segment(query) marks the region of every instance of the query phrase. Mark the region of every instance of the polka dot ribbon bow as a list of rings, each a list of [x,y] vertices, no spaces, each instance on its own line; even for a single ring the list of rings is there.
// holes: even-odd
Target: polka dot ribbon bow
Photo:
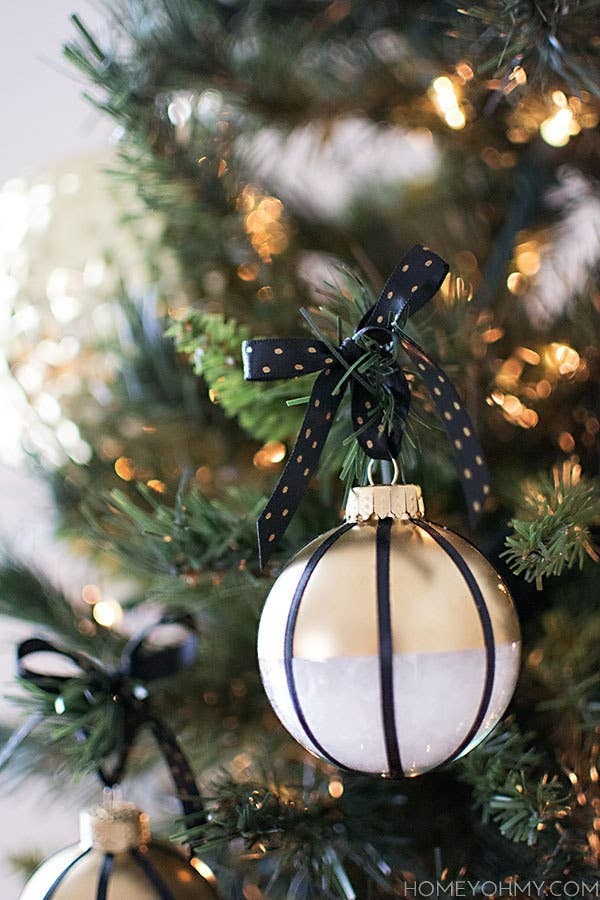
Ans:
[[[260,339],[245,341],[242,348],[245,380],[267,381],[291,378],[318,371],[301,430],[281,476],[258,522],[259,564],[264,565],[298,507],[311,477],[317,469],[319,459],[346,386],[350,383],[352,416],[356,437],[365,453],[373,459],[394,459],[398,454],[410,401],[410,391],[404,373],[390,353],[393,343],[392,326],[409,318],[435,295],[448,271],[446,262],[426,247],[418,245],[411,249],[390,275],[376,304],[366,312],[353,336],[335,348],[315,339]],[[447,375],[412,340],[396,330],[401,346],[420,374],[441,416],[456,455],[471,522],[476,522],[489,488],[489,475],[470,419]],[[385,378],[361,366],[361,359],[377,345],[384,364]],[[379,401],[383,391],[393,398],[392,415],[384,418],[384,406]]]
[[[140,729],[147,726],[154,736],[172,777],[184,815],[193,817],[199,823],[203,818],[203,805],[192,769],[174,734],[154,713],[149,704],[145,683],[172,675],[193,664],[197,654],[197,636],[192,620],[187,616],[180,617],[166,616],[130,639],[124,648],[119,666],[110,670],[99,660],[84,653],[63,649],[42,638],[29,638],[17,647],[17,664],[19,677],[56,698],[53,704],[57,715],[68,718],[70,712],[80,715],[88,703],[91,710],[106,697],[115,705],[114,726],[114,746],[107,749],[107,754],[116,758],[110,770],[106,765],[99,767],[98,775],[104,786],[113,787],[121,781],[131,751]],[[171,633],[165,634],[165,625],[171,629],[175,625],[184,638],[170,645],[151,646],[148,639],[165,640]],[[42,717],[36,714],[23,732],[23,738]],[[74,736],[84,742],[89,735],[83,731]],[[50,663],[49,655],[62,658],[62,662]]]

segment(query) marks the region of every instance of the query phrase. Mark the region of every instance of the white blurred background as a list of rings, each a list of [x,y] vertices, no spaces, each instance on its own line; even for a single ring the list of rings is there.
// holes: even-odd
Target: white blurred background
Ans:
[[[87,23],[101,28],[102,16],[100,5],[84,0],[20,0],[4,5],[0,35],[0,80],[2,99],[3,138],[0,147],[0,182],[13,177],[32,175],[85,152],[92,152],[106,144],[110,133],[110,123],[104,120],[81,98],[82,82],[62,57],[61,44],[74,35],[74,29],[69,20],[70,14],[76,10]]]
[[[16,3],[4,2],[0,38],[0,79],[2,103],[2,139],[0,143],[0,185],[12,179],[33,177],[62,167],[70,161],[102,152],[108,146],[111,128],[82,98],[83,83],[62,58],[61,44],[75,33],[68,17],[76,10],[89,25],[102,29],[102,5],[81,0],[20,0]],[[20,895],[21,881],[6,860],[9,855],[29,851],[46,853],[76,839],[78,828],[77,797],[51,795],[41,772],[39,778],[31,779],[12,790],[0,784],[0,895],[3,900],[13,900]],[[36,522],[35,533],[31,534],[31,550],[51,556],[51,508],[45,490],[24,474],[17,474],[4,464],[0,469],[0,490],[2,497],[0,516],[0,537],[7,532],[29,531]],[[0,628],[0,682],[4,694],[10,687],[14,672],[14,647],[16,640],[30,629],[2,621]],[[6,458],[1,446],[10,436],[0,427],[0,458]]]

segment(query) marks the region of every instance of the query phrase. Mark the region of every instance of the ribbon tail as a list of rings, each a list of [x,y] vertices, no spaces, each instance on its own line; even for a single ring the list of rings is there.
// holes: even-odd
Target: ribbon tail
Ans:
[[[317,469],[320,457],[334,418],[342,398],[345,384],[334,394],[336,388],[345,371],[341,365],[335,364],[320,373],[314,383],[307,410],[297,439],[290,453],[284,469],[270,498],[257,523],[259,562],[261,568],[266,564],[272,551],[283,535],[290,521],[296,512],[305,493],[310,479]]]
[[[394,317],[401,316],[406,311],[410,317],[420,310],[438,291],[450,267],[445,261],[430,249],[416,244],[404,257],[390,275],[376,304],[363,319],[359,326],[382,324]]]
[[[44,718],[42,712],[33,714],[13,732],[11,736],[0,750],[0,770],[6,765],[24,741]]]
[[[408,338],[403,337],[401,342],[404,350],[416,366],[439,412],[456,456],[463,490],[467,504],[470,524],[473,528],[479,519],[485,500],[490,490],[490,475],[471,420],[460,398],[450,380],[443,370],[429,359],[422,349]]]
[[[199,825],[206,820],[205,810],[192,768],[175,735],[160,719],[150,718],[150,726],[171,775],[184,814],[190,826]]]
[[[302,338],[268,338],[243,341],[242,346],[242,358],[245,380],[269,381],[292,378],[318,371],[334,362],[326,344],[318,340]]]

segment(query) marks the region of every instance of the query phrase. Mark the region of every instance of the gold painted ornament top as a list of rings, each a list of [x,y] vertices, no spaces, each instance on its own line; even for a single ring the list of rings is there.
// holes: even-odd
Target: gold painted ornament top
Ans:
[[[389,517],[400,520],[424,517],[424,507],[420,485],[383,484],[379,485],[371,484],[366,486],[353,488],[350,492],[346,507],[345,518],[347,522],[360,524],[373,520],[377,520]]]
[[[90,812],[82,813],[81,832],[82,841],[105,853],[117,854],[126,852],[133,848],[138,848],[147,844],[150,839],[149,817],[132,804],[124,801],[114,800],[108,804],[96,806]]]

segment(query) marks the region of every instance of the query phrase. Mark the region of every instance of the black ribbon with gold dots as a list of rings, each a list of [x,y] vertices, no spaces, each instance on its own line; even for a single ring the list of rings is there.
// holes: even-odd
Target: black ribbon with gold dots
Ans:
[[[74,679],[81,681],[84,695],[90,704],[96,703],[95,694],[109,696],[121,713],[121,731],[116,736],[116,760],[110,769],[106,764],[99,768],[98,775],[104,786],[113,787],[121,781],[132,749],[140,729],[146,726],[152,732],[172,777],[184,815],[198,821],[204,819],[203,806],[192,768],[173,732],[156,716],[149,703],[145,683],[172,675],[193,664],[196,658],[198,640],[193,622],[189,616],[165,616],[131,638],[124,647],[119,666],[109,669],[99,660],[85,653],[63,649],[44,638],[30,638],[19,644],[17,650],[17,665],[19,677],[59,699],[66,684]],[[73,675],[58,675],[38,669],[33,656],[40,653],[63,657],[76,665],[81,672]],[[158,634],[161,626],[176,624],[184,629],[184,638],[177,643],[157,648],[148,646],[147,640],[152,633]],[[67,715],[69,710],[54,702],[56,708]]]
[[[448,264],[428,248],[418,245],[411,249],[392,272],[377,302],[363,316],[355,333],[335,349],[321,341],[303,338],[247,340],[242,347],[245,380],[266,381],[291,378],[318,371],[302,426],[282,474],[257,524],[260,565],[264,565],[300,504],[311,476],[315,473],[323,448],[346,387],[350,383],[352,416],[356,437],[365,454],[374,459],[391,460],[398,455],[410,400],[410,391],[405,374],[392,355],[394,325],[409,318],[434,296],[448,272]],[[439,412],[456,455],[460,476],[472,524],[476,521],[489,491],[489,474],[470,419],[447,375],[410,339],[402,333],[400,344],[420,374]],[[361,370],[360,363],[368,346],[378,348],[386,377],[377,381],[368,369]],[[384,412],[378,398],[383,390],[393,398],[391,417],[384,421]]]

